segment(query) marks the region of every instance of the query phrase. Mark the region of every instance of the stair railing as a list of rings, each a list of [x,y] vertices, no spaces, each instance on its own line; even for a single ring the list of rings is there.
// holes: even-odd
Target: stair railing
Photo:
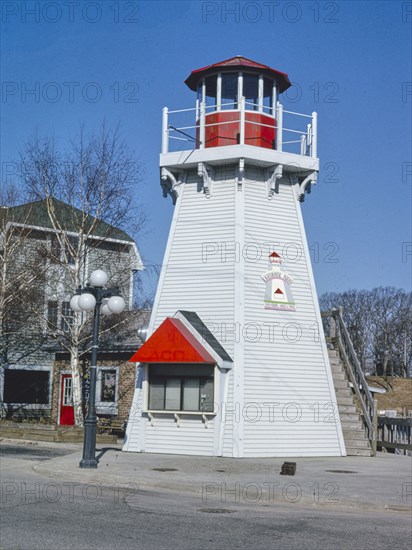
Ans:
[[[342,315],[344,309],[340,307],[339,309],[333,309],[330,311],[322,312],[322,318],[326,319],[328,322],[325,332],[327,336],[326,340],[338,351],[343,362],[346,373],[356,395],[361,411],[361,415],[366,429],[366,433],[371,445],[374,456],[376,454],[377,426],[377,403],[373,398],[369,389],[357,355]]]

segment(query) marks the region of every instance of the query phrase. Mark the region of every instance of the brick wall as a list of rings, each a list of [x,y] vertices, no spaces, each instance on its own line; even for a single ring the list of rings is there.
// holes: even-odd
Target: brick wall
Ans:
[[[118,368],[118,387],[117,414],[112,417],[122,421],[127,420],[131,406],[134,391],[135,377],[135,363],[129,363],[122,352],[122,359],[118,359],[115,354],[98,362],[98,366],[105,367],[113,367]],[[58,411],[60,395],[60,376],[63,371],[70,371],[70,365],[68,360],[59,360],[54,362],[53,377],[52,408],[51,417],[53,423],[57,423],[58,419]],[[106,415],[98,414],[99,418]]]

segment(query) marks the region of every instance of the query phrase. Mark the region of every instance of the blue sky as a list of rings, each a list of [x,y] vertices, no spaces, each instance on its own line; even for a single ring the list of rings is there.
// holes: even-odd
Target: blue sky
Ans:
[[[156,2],[87,2],[16,2],[2,1],[2,56],[1,143],[2,183],[20,146],[37,129],[42,134],[55,136],[61,144],[76,135],[82,122],[92,131],[104,120],[113,125],[120,123],[122,136],[144,164],[145,178],[138,194],[149,215],[147,233],[139,243],[146,264],[161,265],[173,209],[170,200],[163,199],[159,184],[158,156],[161,142],[161,109],[165,105],[172,109],[193,107],[193,93],[182,83],[192,70],[239,54],[288,73],[295,87],[282,98],[285,108],[304,113],[319,112],[319,152],[321,167],[318,185],[302,204],[308,239],[313,252],[315,276],[319,293],[389,285],[409,289],[412,263],[411,208],[411,37],[412,7],[411,2]],[[154,288],[154,280],[146,280],[146,289]]]

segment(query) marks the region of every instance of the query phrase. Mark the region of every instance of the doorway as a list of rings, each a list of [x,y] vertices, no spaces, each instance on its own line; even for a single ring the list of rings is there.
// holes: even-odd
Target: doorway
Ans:
[[[60,408],[59,423],[60,425],[73,426],[74,424],[74,418],[73,395],[73,385],[72,374],[63,373],[61,374],[60,391]]]

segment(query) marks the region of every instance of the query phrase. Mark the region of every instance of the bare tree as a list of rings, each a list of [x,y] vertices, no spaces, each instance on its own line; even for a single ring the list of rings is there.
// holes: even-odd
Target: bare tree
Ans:
[[[325,294],[320,297],[320,304],[322,309],[330,309],[343,307],[343,316],[362,367],[365,371],[369,347],[372,321],[371,312],[370,297],[368,291],[362,290],[360,291],[352,289],[341,293],[329,293]]]
[[[341,293],[328,293],[320,296],[320,304],[322,309],[330,309],[342,306],[344,319],[359,359],[363,369],[367,370],[367,363],[373,363],[375,367],[375,372],[384,375],[407,376],[411,374],[412,352],[412,338],[411,334],[412,320],[412,294],[392,287],[382,287],[369,290],[351,290]]]
[[[375,362],[384,377],[389,374],[403,375],[408,372],[408,348],[410,351],[411,341],[411,335],[410,331],[411,323],[411,294],[407,294],[402,290],[390,287],[372,289],[371,293],[373,312],[374,333],[373,334],[373,354]]]
[[[47,323],[47,332],[59,346],[69,352],[73,383],[73,397],[76,425],[83,424],[81,355],[90,352],[91,324],[86,314],[73,314],[67,307],[68,300],[78,286],[85,284],[87,273],[94,269],[104,267],[109,273],[111,285],[119,287],[123,291],[125,299],[129,298],[131,270],[141,269],[139,254],[131,238],[141,233],[144,221],[141,208],[137,200],[137,186],[139,182],[141,169],[126,146],[120,141],[118,129],[111,130],[103,126],[98,135],[87,135],[83,129],[77,138],[66,150],[60,151],[54,140],[36,135],[28,141],[20,154],[19,162],[20,184],[26,198],[33,206],[33,211],[26,213],[27,219],[25,225],[30,226],[31,217],[41,216],[44,225],[50,229],[53,237],[38,246],[31,276],[14,294],[14,304],[23,299],[25,311]],[[46,289],[46,295],[58,304],[67,304],[59,317],[50,314],[34,300],[28,300],[28,295],[43,276]],[[102,323],[103,338],[107,332],[127,337],[130,326],[136,326],[136,313],[129,309],[129,313],[114,317]],[[6,296],[11,283],[6,281],[0,294]],[[126,252],[130,255],[128,267],[122,261]],[[14,252],[9,245],[7,257]],[[134,248],[136,254],[129,253]]]

